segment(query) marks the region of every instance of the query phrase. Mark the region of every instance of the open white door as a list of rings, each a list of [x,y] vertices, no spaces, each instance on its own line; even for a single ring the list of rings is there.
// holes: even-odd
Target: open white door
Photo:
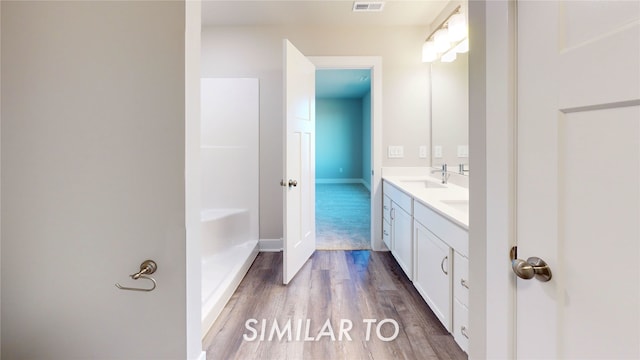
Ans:
[[[517,357],[542,359],[597,358],[640,358],[640,134],[640,1],[523,1],[518,3],[518,55],[517,224],[518,258],[527,261],[529,257],[540,257],[549,265],[552,276],[550,281],[517,279]]]
[[[288,284],[316,249],[315,236],[315,66],[285,38],[283,42],[284,52],[284,105],[285,119],[284,150],[285,154],[284,175],[282,182],[284,195],[284,233],[283,280],[284,284]]]

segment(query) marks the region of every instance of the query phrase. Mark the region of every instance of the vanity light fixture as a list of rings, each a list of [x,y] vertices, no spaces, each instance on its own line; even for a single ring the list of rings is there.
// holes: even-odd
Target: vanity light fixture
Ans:
[[[440,59],[442,63],[443,62],[451,62],[455,61],[457,57],[457,53],[455,49],[455,48],[452,49],[442,55]]]
[[[425,62],[431,62],[435,61],[437,57],[437,53],[435,49],[435,44],[433,40],[429,40],[424,43],[422,50],[422,61]]]
[[[442,28],[437,30],[433,36],[435,48],[434,48],[436,52],[440,53],[444,53],[450,48],[451,44],[449,37],[447,28]]]
[[[462,40],[467,37],[467,31],[466,20],[464,14],[460,12],[454,14],[450,17],[448,21],[449,37],[452,42],[456,42]]]
[[[465,53],[469,51],[469,42],[468,38],[466,38],[460,42],[454,49],[457,53]]]
[[[422,62],[433,62],[439,58],[443,62],[451,62],[455,60],[458,53],[468,52],[469,46],[467,32],[468,32],[465,15],[461,11],[461,5],[458,5],[454,10],[427,38],[422,48]]]

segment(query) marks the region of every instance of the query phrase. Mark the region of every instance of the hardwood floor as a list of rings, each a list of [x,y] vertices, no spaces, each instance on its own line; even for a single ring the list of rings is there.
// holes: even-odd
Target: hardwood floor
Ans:
[[[260,253],[246,276],[203,341],[208,360],[231,359],[467,359],[466,355],[442,326],[401,270],[389,252],[354,251],[317,251],[288,286],[282,285],[282,253]],[[392,320],[397,322],[398,334],[394,336],[395,327]],[[367,322],[372,325],[367,339]],[[247,323],[254,318],[258,323]],[[276,331],[271,333],[275,322]],[[376,328],[381,323],[379,334]]]

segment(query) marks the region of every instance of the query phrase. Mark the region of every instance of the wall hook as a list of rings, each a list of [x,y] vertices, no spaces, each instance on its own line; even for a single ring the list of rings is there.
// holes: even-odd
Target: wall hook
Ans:
[[[157,285],[156,280],[148,275],[154,273],[157,269],[157,264],[152,260],[145,260],[140,266],[140,271],[136,273],[130,275],[131,279],[137,280],[141,278],[149,280],[153,283],[153,286],[149,288],[139,288],[127,287],[123,286],[118,283],[115,284],[116,287],[122,290],[141,291],[149,292],[154,290]]]

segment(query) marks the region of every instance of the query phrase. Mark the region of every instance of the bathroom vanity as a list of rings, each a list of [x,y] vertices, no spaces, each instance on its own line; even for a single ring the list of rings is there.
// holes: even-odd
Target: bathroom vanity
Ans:
[[[383,240],[404,272],[444,326],[454,337],[459,346],[466,352],[468,348],[468,291],[469,287],[468,274],[468,189],[449,183],[443,184],[440,178],[425,176],[383,176]]]

